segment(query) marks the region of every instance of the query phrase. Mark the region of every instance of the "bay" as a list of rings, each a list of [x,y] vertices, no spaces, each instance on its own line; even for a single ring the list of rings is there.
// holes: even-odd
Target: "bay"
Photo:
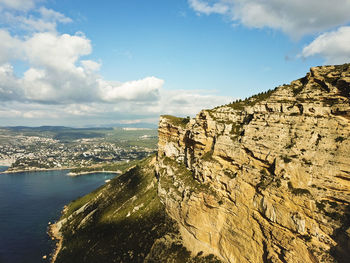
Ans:
[[[105,180],[113,178],[116,174],[98,173],[75,177],[67,176],[69,170],[60,170],[58,171],[36,172],[27,172],[11,174],[0,174],[0,263],[28,263],[49,262],[49,259],[42,259],[43,255],[49,256],[54,247],[54,242],[51,241],[47,234],[48,222],[53,222],[59,219],[61,211],[65,205],[71,201],[92,191],[105,183]],[[0,166],[0,171],[5,169]]]

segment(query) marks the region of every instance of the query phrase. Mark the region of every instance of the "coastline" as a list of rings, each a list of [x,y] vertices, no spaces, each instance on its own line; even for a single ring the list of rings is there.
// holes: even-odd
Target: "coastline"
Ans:
[[[91,174],[98,173],[107,173],[116,174],[120,174],[123,172],[119,170],[115,171],[111,171],[99,170],[92,170],[94,171],[78,172],[79,173],[70,172],[69,171],[68,176],[72,176],[73,177],[78,176]]]
[[[58,221],[54,223],[49,225],[47,233],[51,238],[51,239],[56,241],[56,246],[53,251],[52,254],[50,261],[50,263],[54,263],[59,253],[62,248],[63,241],[63,237],[60,231],[62,226],[64,222],[63,221],[65,220],[58,220]],[[65,205],[62,211],[61,217],[66,213],[67,207],[66,205]]]
[[[48,234],[51,238],[51,239],[56,241],[56,247],[55,247],[51,257],[50,262],[53,263],[55,262],[58,254],[62,247],[63,239],[63,238],[56,224],[58,223],[55,223],[50,225],[48,230]]]
[[[62,168],[57,167],[55,168],[32,168],[28,169],[10,170],[11,171],[7,170],[2,172],[0,172],[0,174],[11,174],[29,172],[38,172],[53,171],[70,170],[78,168],[79,167],[60,167]],[[90,171],[86,171],[74,173],[75,172],[70,172],[66,175],[74,177],[76,176],[92,174],[97,173],[105,173],[120,174],[123,172],[120,170],[113,171],[99,170],[92,170]]]
[[[77,167],[60,167],[62,168],[57,167],[55,168],[34,168],[30,169],[12,170],[8,171],[8,170],[1,172],[0,173],[1,174],[12,174],[16,173],[33,172],[38,172],[53,171],[68,170],[76,168]]]

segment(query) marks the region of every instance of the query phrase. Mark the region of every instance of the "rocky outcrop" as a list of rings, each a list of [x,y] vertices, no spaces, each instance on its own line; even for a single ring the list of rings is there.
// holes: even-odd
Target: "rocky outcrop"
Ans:
[[[271,91],[254,96],[244,101],[239,101],[209,110],[203,110],[193,120],[165,116],[161,117],[159,125],[159,144],[157,162],[158,194],[165,207],[168,214],[178,223],[183,241],[186,247],[194,253],[214,254],[224,262],[344,262],[350,258],[350,140],[350,65],[313,67],[305,77]]]

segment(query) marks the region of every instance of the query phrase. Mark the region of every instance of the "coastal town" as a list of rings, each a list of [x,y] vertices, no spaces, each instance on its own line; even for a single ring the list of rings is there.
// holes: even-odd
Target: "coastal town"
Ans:
[[[42,136],[42,133],[36,132],[26,133],[1,130],[0,137],[0,165],[9,167],[7,172],[11,172],[33,170],[58,169],[81,168],[95,166],[93,165],[108,164],[118,162],[128,162],[134,160],[142,159],[156,150],[156,131],[149,129],[113,129],[101,134],[95,131],[96,137],[90,133],[80,132],[78,138],[67,139],[67,135],[62,139],[58,139],[57,133]],[[72,135],[71,131],[65,134]]]

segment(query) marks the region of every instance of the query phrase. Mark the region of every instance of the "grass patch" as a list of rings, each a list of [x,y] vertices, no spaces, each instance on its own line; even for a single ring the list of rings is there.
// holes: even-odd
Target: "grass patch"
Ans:
[[[122,173],[124,172],[131,167],[134,166],[140,162],[139,160],[135,160],[127,162],[127,161],[118,162],[96,166],[86,167],[80,167],[69,170],[74,173],[90,172],[95,171],[121,171]]]
[[[189,117],[184,118],[172,116],[173,115],[162,115],[161,117],[165,118],[170,121],[170,123],[176,126],[179,126],[184,127],[189,123],[190,119]]]
[[[111,262],[146,262],[145,258],[149,253],[148,262],[167,262],[168,253],[160,254],[162,246],[153,248],[153,244],[166,235],[177,235],[177,226],[166,214],[164,206],[160,201],[157,192],[157,185],[153,168],[150,157],[138,164],[130,170],[94,192],[70,203],[66,216],[86,204],[84,211],[72,217],[61,229],[64,237],[63,244],[64,249],[61,250],[57,258],[56,263],[86,262],[90,263]],[[184,249],[181,244],[169,245],[173,259],[182,259],[186,262],[206,262],[202,258],[192,259],[190,253]]]

